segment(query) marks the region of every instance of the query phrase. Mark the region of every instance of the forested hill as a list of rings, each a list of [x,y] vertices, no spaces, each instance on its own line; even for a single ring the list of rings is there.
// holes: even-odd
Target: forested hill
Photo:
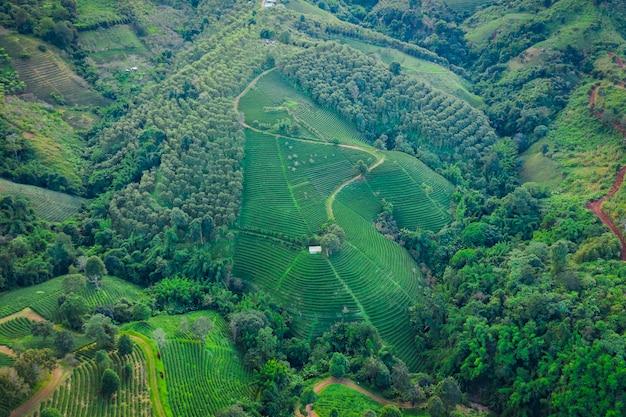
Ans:
[[[626,268],[619,256],[626,222],[626,193],[616,176],[626,164],[626,0],[344,0],[259,2],[246,0],[3,1],[0,7],[0,291],[20,294],[20,307],[1,309],[0,320],[26,307],[41,309],[39,317],[79,332],[86,317],[128,324],[121,330],[135,337],[153,338],[160,351],[168,353],[157,394],[175,415],[213,414],[228,406],[232,416],[292,416],[298,397],[302,406],[316,401],[312,383],[319,377],[347,375],[401,405],[425,403],[429,415],[453,415],[456,403],[479,403],[504,416],[625,415],[626,314],[624,308]],[[0,373],[0,385],[12,394],[0,403],[0,417],[32,395],[39,379],[22,375],[23,345],[51,347],[23,332],[34,325],[21,316],[0,328],[1,364],[18,365]],[[220,380],[218,400],[208,392],[212,380],[169,359],[169,352],[230,371],[236,380],[231,386]],[[99,298],[99,279],[108,273],[147,289],[125,300],[120,289]],[[189,336],[187,317],[194,310],[213,310],[188,317],[210,316],[217,332],[198,340]],[[95,353],[74,351],[81,367],[96,375]],[[37,283],[52,294],[39,301],[28,290]],[[205,406],[187,388],[198,385],[209,405]],[[144,363],[139,350],[131,361]]]

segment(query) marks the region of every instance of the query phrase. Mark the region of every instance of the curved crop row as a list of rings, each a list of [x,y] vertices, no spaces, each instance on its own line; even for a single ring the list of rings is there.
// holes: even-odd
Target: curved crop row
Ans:
[[[76,417],[152,417],[154,413],[150,399],[147,377],[146,359],[143,351],[136,345],[133,353],[124,359],[115,354],[111,354],[113,364],[112,368],[120,375],[121,383],[119,391],[109,399],[105,399],[100,395],[99,388],[101,372],[93,361],[83,357],[86,362],[73,370],[71,377],[56,390],[51,398],[41,403],[40,408],[51,407],[57,408],[62,415]],[[132,375],[127,375],[123,369],[125,361],[132,364]]]

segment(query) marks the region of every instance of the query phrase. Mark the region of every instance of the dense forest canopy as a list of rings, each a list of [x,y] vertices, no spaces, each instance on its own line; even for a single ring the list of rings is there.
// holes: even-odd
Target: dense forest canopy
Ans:
[[[622,0],[430,0],[283,0],[274,1],[160,0],[4,0],[0,10],[0,415],[70,415],[83,406],[95,415],[110,406],[137,415],[291,416],[313,403],[321,416],[339,416],[360,383],[375,393],[354,403],[359,415],[410,415],[610,416],[625,415],[626,192],[623,188],[626,130],[626,2]],[[27,400],[47,382],[55,393],[40,403]],[[70,400],[65,385],[90,397],[79,406]],[[344,378],[345,387],[323,391],[327,377]]]

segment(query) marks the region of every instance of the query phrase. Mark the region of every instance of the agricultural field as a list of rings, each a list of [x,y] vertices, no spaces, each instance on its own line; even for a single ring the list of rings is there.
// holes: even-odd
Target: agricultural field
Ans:
[[[101,372],[93,360],[87,360],[73,370],[70,377],[57,388],[49,399],[42,401],[40,405],[40,410],[46,407],[55,407],[65,416],[80,417],[95,417],[99,416],[116,417],[150,417],[154,416],[153,406],[150,400],[150,392],[148,384],[148,370],[145,353],[139,346],[135,345],[133,352],[127,359],[122,358],[116,353],[111,353],[112,367],[120,376],[121,384],[119,391],[110,399],[103,398],[99,391],[100,378]],[[123,368],[126,362],[132,364],[132,374],[127,375]],[[37,417],[38,413],[29,414],[29,417]]]
[[[452,9],[458,12],[466,12],[470,14],[474,12],[478,7],[484,8],[494,3],[494,0],[445,0],[445,4]]]
[[[471,87],[471,83],[448,69],[437,64],[425,60],[419,59],[393,48],[387,47],[382,47],[349,38],[339,38],[340,42],[371,56],[377,57],[385,63],[397,62],[401,64],[403,70],[409,74],[422,81],[426,81],[435,88],[455,96],[460,99],[465,101],[472,106],[478,108],[484,106],[484,102],[482,98],[474,94],[470,91]]]
[[[379,416],[384,406],[364,394],[345,386],[336,384],[332,384],[324,388],[319,394],[319,398],[314,404],[314,409],[318,416],[323,417],[330,417],[333,410],[337,410],[340,417],[361,417],[365,411],[370,410],[374,411]],[[401,410],[403,416],[427,416],[429,415],[425,410],[419,411],[414,408],[409,411]]]
[[[14,34],[0,36],[0,47],[3,47],[12,59],[15,70],[26,84],[26,92],[32,93],[42,100],[52,103],[82,106],[107,106],[111,101],[105,98],[98,93],[90,89],[86,81],[74,73],[68,65],[60,57],[58,50],[51,45],[30,37]]]
[[[124,5],[124,1],[121,2],[117,0],[78,0],[77,2],[78,21],[76,25],[79,30],[83,28],[92,27],[99,24],[114,24],[125,20],[129,17],[120,12],[120,4]]]
[[[31,336],[31,329],[33,321],[25,317],[19,317],[6,321],[0,324],[0,344],[12,348],[16,346],[27,349],[33,348],[38,349],[50,348],[54,350],[53,342],[55,337],[54,334],[44,339],[41,337]],[[78,334],[75,338],[75,349],[79,349],[93,342],[94,341]],[[56,333],[58,329],[53,330]]]
[[[115,69],[123,69],[134,66],[138,66],[139,62],[143,62],[151,55],[135,34],[129,25],[118,25],[110,28],[105,28],[82,32],[79,35],[80,43],[84,49],[90,53],[90,57],[99,65],[108,64],[112,64]]]
[[[532,19],[534,15],[530,13],[511,13],[500,17],[494,18],[490,16],[483,19],[478,19],[478,24],[464,28],[467,32],[465,38],[476,48],[480,50],[487,47],[490,39],[495,36],[501,28],[506,28],[515,22],[523,21]]]
[[[370,321],[413,369],[419,369],[419,358],[410,332],[406,308],[415,303],[421,294],[421,273],[419,267],[405,250],[379,233],[372,222],[381,209],[383,199],[392,203],[400,227],[421,228],[436,231],[449,222],[450,216],[448,212],[453,186],[415,158],[402,153],[375,151],[361,142],[355,129],[332,112],[326,112],[289,84],[273,71],[260,79],[239,102],[247,122],[260,127],[290,116],[294,122],[309,117],[308,132],[315,132],[318,140],[328,141],[329,136],[317,133],[330,125],[340,144],[336,145],[292,138],[248,129],[244,167],[244,190],[235,255],[233,275],[252,287],[270,291],[278,301],[289,306],[295,322],[292,328],[301,337],[311,338],[326,330],[337,320]],[[331,215],[346,233],[346,241],[341,250],[328,256],[309,255],[306,244]],[[357,175],[356,164],[359,159],[369,166],[384,157],[385,161],[362,178],[348,184],[337,193],[339,186]],[[331,115],[332,119],[314,118],[315,114]],[[336,200],[328,200],[336,193]]]
[[[289,2],[285,3],[285,7],[298,13],[305,14],[310,14],[315,16],[324,17],[334,18],[334,16],[327,12],[312,4],[307,1],[303,0],[289,0]]]
[[[70,218],[74,215],[78,213],[83,204],[88,204],[89,200],[79,197],[34,186],[15,183],[0,178],[0,194],[21,196],[26,198],[31,202],[38,217],[51,222],[61,222]]]
[[[0,319],[29,307],[44,318],[54,322],[60,322],[58,314],[58,298],[62,291],[62,282],[64,277],[58,277],[31,287],[18,289],[0,294]],[[81,295],[86,298],[88,304],[92,307],[111,304],[123,297],[130,301],[136,301],[146,297],[136,285],[115,277],[107,276],[102,279],[101,290],[97,291],[89,285]]]
[[[357,131],[355,127],[335,112],[317,105],[310,97],[295,87],[286,80],[276,71],[272,71],[259,79],[254,87],[241,99],[239,109],[244,113],[247,123],[255,127],[253,122],[257,119],[260,123],[273,124],[277,122],[288,114],[302,129],[301,137],[315,139],[327,142],[337,139],[342,143],[365,146],[363,135]]]
[[[253,397],[252,374],[244,369],[242,361],[231,340],[228,326],[225,320],[215,312],[203,311],[175,316],[159,316],[152,318],[146,323],[134,323],[124,327],[151,337],[155,329],[162,329],[166,335],[166,341],[160,348],[164,369],[164,377],[167,388],[167,397],[174,416],[180,417],[206,415],[213,415],[217,410],[228,407],[238,401]],[[207,317],[211,319],[214,327],[203,342],[192,335],[188,326],[199,317]]]

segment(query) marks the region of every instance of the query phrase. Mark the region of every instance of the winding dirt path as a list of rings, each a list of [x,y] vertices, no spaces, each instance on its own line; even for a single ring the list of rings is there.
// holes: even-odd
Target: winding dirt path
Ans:
[[[10,348],[9,347],[4,345],[0,345],[0,353],[4,354],[8,356],[15,357],[16,355],[14,351]]]
[[[323,142],[293,137],[264,131],[253,127],[246,123],[245,118],[241,118],[240,123],[243,127],[253,131],[278,138],[283,138],[296,141],[315,144],[319,145],[334,146],[362,151],[372,155],[376,158],[376,162],[367,168],[368,173],[379,166],[385,161],[385,157],[375,150],[370,148],[361,147],[356,145],[338,144],[327,142]],[[337,195],[344,187],[362,177],[363,175],[359,174],[354,177],[347,180],[342,183],[331,193],[326,202],[326,209],[327,215],[330,220],[334,219],[332,206]],[[258,80],[270,72],[274,71],[275,67],[263,72],[253,79],[238,96],[234,99],[233,106],[235,113],[240,114],[238,107],[240,99],[256,84]]]
[[[167,414],[161,401],[161,397],[158,390],[157,370],[152,348],[148,342],[141,337],[134,335],[129,335],[131,339],[135,343],[144,351],[146,358],[146,365],[148,369],[148,374],[149,376],[148,381],[151,393],[150,397],[153,405],[153,408],[157,417],[167,417]]]
[[[29,307],[27,307],[22,310],[7,316],[0,318],[0,324],[22,317],[27,318],[32,321],[36,321],[39,322],[43,321],[47,321],[47,320],[35,312]]]
[[[62,383],[70,376],[72,372],[70,367],[58,366],[51,373],[49,381],[29,399],[19,407],[11,412],[10,417],[21,417],[33,413],[38,408],[40,403],[51,395],[61,383]]]
[[[610,191],[603,197],[601,199],[588,202],[585,207],[593,212],[618,238],[621,244],[620,258],[622,261],[626,261],[626,240],[622,230],[614,224],[612,220],[602,211],[602,203],[615,194],[620,188],[624,180],[624,177],[626,173],[626,165],[618,171],[615,182]]]

